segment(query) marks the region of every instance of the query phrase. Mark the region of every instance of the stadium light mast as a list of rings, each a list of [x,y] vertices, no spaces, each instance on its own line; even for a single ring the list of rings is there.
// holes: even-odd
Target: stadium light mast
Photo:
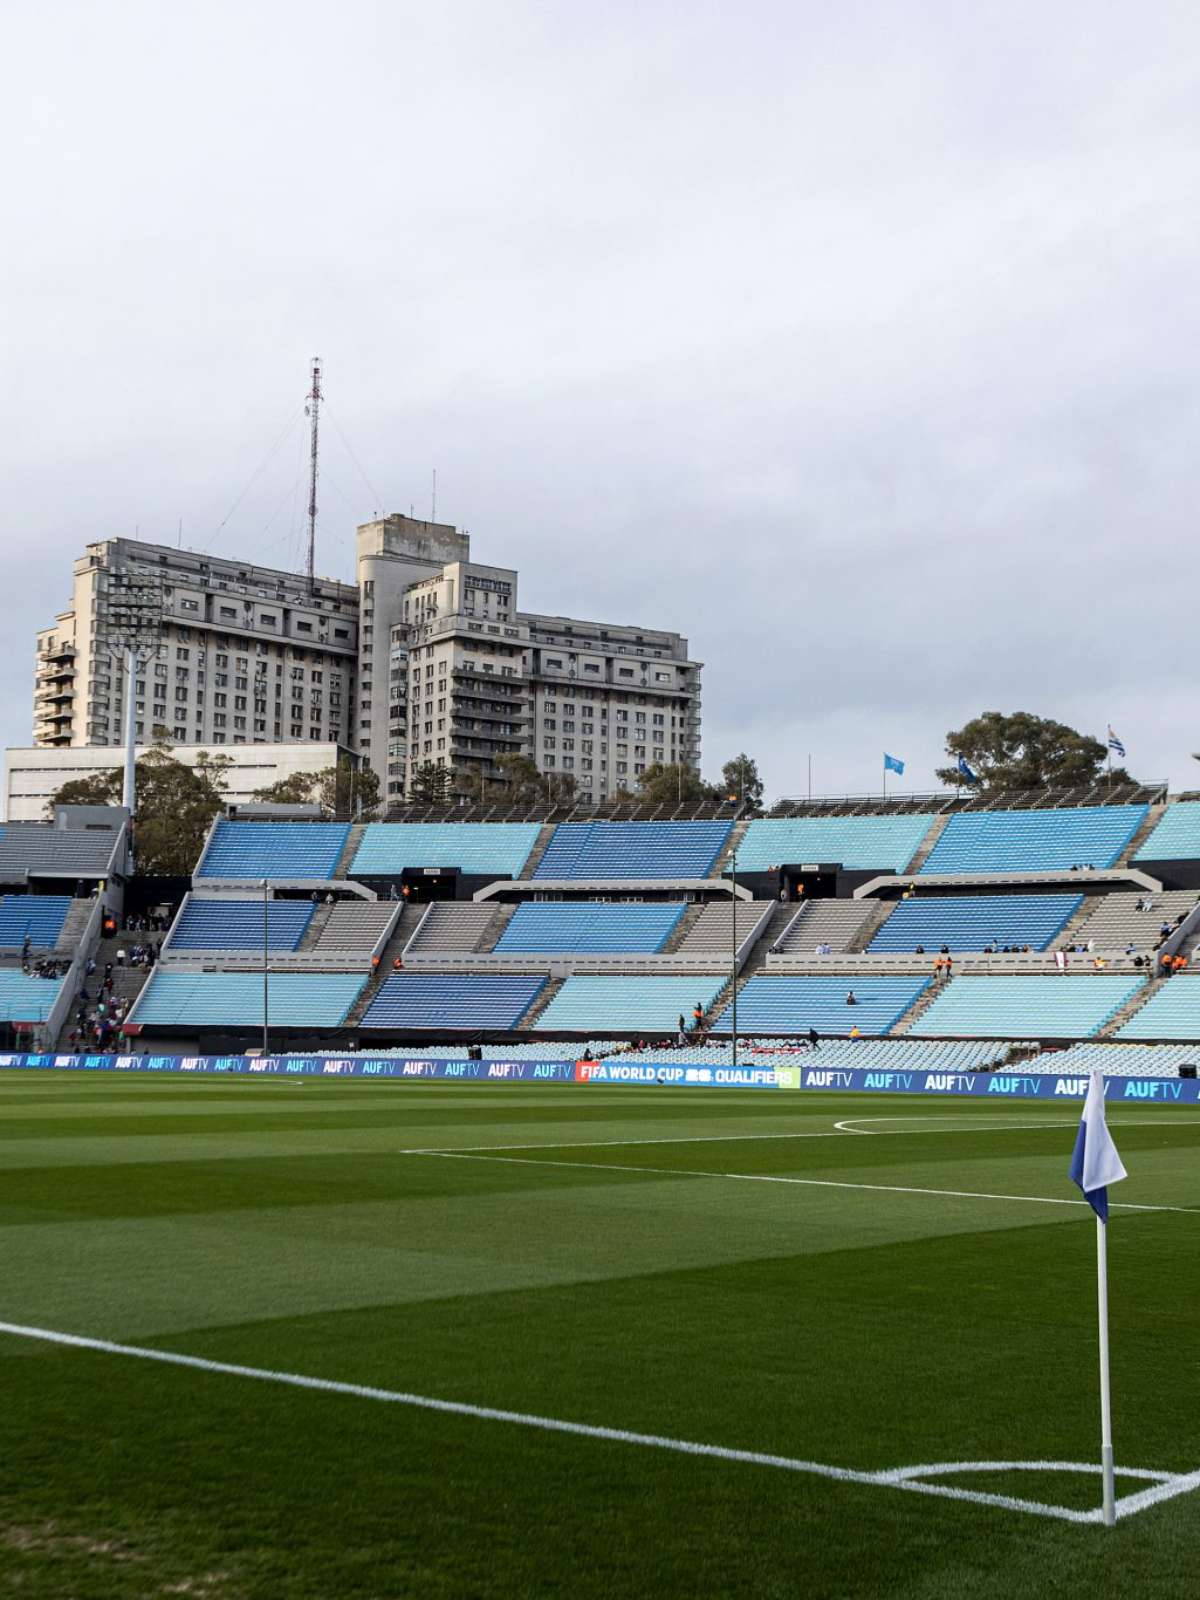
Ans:
[[[118,569],[105,572],[99,585],[99,600],[96,636],[98,644],[123,664],[125,674],[124,717],[124,761],[122,804],[133,815],[136,809],[136,681],[138,666],[159,652],[165,607],[162,574],[148,570]]]
[[[738,867],[736,843],[731,859],[731,873],[732,895],[731,918],[731,1067],[736,1071],[738,1038],[737,1025],[737,964],[738,946],[737,923],[737,875]],[[740,821],[741,805],[737,803],[737,796],[729,796],[735,804],[734,829]]]
[[[262,1052],[265,1057],[269,1054],[269,881],[265,876],[261,881],[263,900],[263,935],[262,958],[263,1000]]]
[[[322,397],[321,386],[321,361],[320,356],[313,358],[311,366],[311,386],[307,399],[307,408],[310,419],[310,464],[306,571],[308,591],[311,596],[315,588],[315,545],[317,506],[318,457],[319,443],[319,410]]]

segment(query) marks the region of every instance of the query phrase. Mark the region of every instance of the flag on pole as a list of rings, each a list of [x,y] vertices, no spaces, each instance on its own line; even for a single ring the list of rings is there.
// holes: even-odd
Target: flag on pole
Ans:
[[[885,772],[889,771],[893,771],[899,775],[903,775],[905,768],[905,764],[903,760],[895,757],[885,752],[883,759],[883,767]]]
[[[1126,758],[1126,749],[1122,742],[1115,733],[1110,724],[1108,727],[1108,748],[1112,751],[1122,760]]]
[[[970,766],[964,756],[960,754],[957,761],[957,770],[964,781],[970,784],[976,784],[979,780],[977,775]]]
[[[1127,1174],[1106,1124],[1103,1079],[1099,1072],[1092,1072],[1069,1170],[1069,1177],[1080,1189],[1102,1223],[1108,1221],[1108,1185],[1125,1179]]]

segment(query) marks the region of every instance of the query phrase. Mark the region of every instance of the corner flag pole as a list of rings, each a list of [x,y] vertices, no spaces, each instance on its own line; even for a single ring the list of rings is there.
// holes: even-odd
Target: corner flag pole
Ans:
[[[1108,1297],[1107,1286],[1106,1223],[1098,1214],[1095,1222],[1097,1235],[1098,1313],[1099,1335],[1103,1509],[1103,1523],[1111,1528],[1115,1523],[1115,1494],[1110,1383]]]

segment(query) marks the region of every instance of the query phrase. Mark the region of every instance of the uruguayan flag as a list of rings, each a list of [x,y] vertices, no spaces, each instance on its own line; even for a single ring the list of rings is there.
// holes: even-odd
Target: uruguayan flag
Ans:
[[[1126,750],[1123,744],[1110,725],[1108,726],[1108,748],[1118,755],[1117,756],[1123,760],[1126,756]]]
[[[1103,1079],[1099,1072],[1092,1072],[1068,1175],[1081,1190],[1101,1221],[1108,1222],[1108,1185],[1125,1179],[1127,1174],[1106,1125]]]
[[[957,770],[965,782],[973,784],[978,782],[978,776],[970,766],[964,756],[960,754],[957,761]]]

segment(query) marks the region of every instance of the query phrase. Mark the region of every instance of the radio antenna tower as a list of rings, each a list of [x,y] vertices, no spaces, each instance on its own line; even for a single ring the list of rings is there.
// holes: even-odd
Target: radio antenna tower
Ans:
[[[308,398],[308,412],[310,419],[310,475],[306,572],[310,594],[315,590],[315,548],[317,500],[319,425],[319,409],[321,398],[321,369],[320,356],[312,360],[312,382]]]

